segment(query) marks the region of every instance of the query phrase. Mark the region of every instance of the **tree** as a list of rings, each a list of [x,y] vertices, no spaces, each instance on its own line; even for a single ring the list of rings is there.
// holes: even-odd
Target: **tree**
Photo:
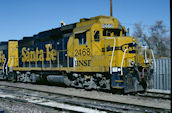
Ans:
[[[136,31],[134,31],[133,35],[138,38],[141,45],[144,46],[149,46],[147,47],[151,48],[151,45],[149,41],[149,38],[144,31],[144,28],[141,22],[137,23],[134,25],[134,27],[135,29],[134,30]]]
[[[156,21],[154,25],[153,25],[149,28],[150,32],[150,40],[152,44],[152,46],[155,52],[156,57],[168,57],[170,56],[169,52],[170,54],[170,49],[172,49],[168,46],[170,46],[170,43],[167,42],[170,42],[170,38],[167,35],[168,30],[167,29],[163,24],[163,21],[159,20],[161,21]]]
[[[146,33],[146,32],[142,24],[143,23],[136,23],[134,26],[134,31],[133,35],[138,38],[140,43],[141,43],[142,46],[147,46],[152,49],[153,49],[154,53],[155,53],[155,57],[168,57],[172,56],[170,54],[171,47],[170,46],[170,36],[167,35],[168,30],[167,29],[163,24],[163,21],[159,20],[161,21],[156,21],[151,27],[147,29],[150,32]]]

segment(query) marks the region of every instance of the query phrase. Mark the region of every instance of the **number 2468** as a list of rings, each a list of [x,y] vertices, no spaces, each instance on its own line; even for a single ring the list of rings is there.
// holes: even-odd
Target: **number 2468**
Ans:
[[[87,56],[85,55],[90,56],[90,52],[91,54],[90,49],[91,48],[84,48],[82,49],[75,49],[75,56]]]

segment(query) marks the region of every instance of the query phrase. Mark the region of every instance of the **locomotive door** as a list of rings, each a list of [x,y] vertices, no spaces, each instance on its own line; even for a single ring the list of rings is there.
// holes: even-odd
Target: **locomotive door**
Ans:
[[[92,52],[92,66],[94,67],[94,71],[99,72],[109,71],[108,70],[107,64],[110,64],[107,62],[109,62],[105,55],[105,50],[104,52],[105,46],[105,40],[102,34],[102,30],[101,27],[100,27],[97,25],[96,24],[92,30],[92,39],[91,44],[92,44],[91,46],[92,50],[91,48]]]
[[[10,71],[12,71],[12,68],[18,66],[18,41],[9,41],[8,44],[8,61],[7,64],[9,68],[10,66]]]

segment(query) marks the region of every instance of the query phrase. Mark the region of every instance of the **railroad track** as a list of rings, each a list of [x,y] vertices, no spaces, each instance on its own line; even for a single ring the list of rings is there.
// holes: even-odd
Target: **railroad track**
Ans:
[[[19,83],[15,84],[11,83],[1,82],[0,84],[0,88],[1,98],[6,98],[18,100],[22,101],[26,101],[32,103],[45,106],[50,107],[58,108],[70,111],[81,112],[123,112],[127,111],[132,112],[169,112],[170,110],[170,101],[165,101],[156,99],[152,100],[150,98],[149,102],[144,99],[146,97],[142,97],[138,98],[137,96],[137,104],[133,101],[136,101],[136,98],[133,97],[135,96],[115,95],[105,93],[98,92],[96,98],[95,95],[95,91],[92,95],[92,97],[90,97],[89,92],[82,91],[80,96],[78,93],[76,89],[65,88],[61,88],[61,89],[65,89],[67,93],[63,92],[63,90],[60,91],[62,92],[57,92],[58,89],[59,91],[59,87],[55,88],[55,90],[53,86],[33,85],[34,84],[23,84]],[[157,103],[157,104],[153,102],[153,103],[154,104],[150,105],[152,101],[158,102]],[[110,95],[115,98],[109,99]],[[120,96],[121,100],[122,101],[116,101],[118,100]],[[139,104],[141,99],[143,104]],[[42,90],[43,87],[48,90]],[[74,96],[73,91],[73,89],[76,94]],[[53,91],[50,91],[49,88],[51,89],[51,87]],[[132,101],[134,102],[133,103],[128,101]],[[169,107],[167,106],[168,104],[169,102]],[[116,97],[117,99],[115,100]]]
[[[106,113],[106,112],[90,108],[87,108],[80,105],[79,107],[76,102],[75,102],[68,99],[73,97],[69,97],[60,95],[56,95],[48,93],[38,91],[30,90],[22,88],[13,87],[5,86],[0,86],[0,98],[4,98],[6,99],[13,100],[21,102],[25,102],[34,104],[46,107],[49,107],[54,108],[58,110],[60,109],[61,111],[68,112],[78,112],[78,113],[82,112],[95,113]]]
[[[169,93],[153,92],[148,92],[150,91],[143,93],[137,93],[138,96],[146,97],[160,99],[165,99],[170,100],[171,98],[171,94]]]

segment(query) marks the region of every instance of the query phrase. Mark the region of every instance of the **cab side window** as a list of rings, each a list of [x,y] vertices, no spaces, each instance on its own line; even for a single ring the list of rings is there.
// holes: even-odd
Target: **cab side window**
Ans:
[[[100,32],[98,31],[94,31],[94,41],[98,42],[100,39]]]
[[[86,32],[82,32],[84,33],[75,34],[75,38],[78,38],[79,40],[79,45],[83,45],[86,44]]]
[[[120,30],[115,30],[113,31],[114,35],[115,36],[120,36]]]
[[[106,29],[104,29],[103,32],[103,36],[110,36],[110,32]]]

